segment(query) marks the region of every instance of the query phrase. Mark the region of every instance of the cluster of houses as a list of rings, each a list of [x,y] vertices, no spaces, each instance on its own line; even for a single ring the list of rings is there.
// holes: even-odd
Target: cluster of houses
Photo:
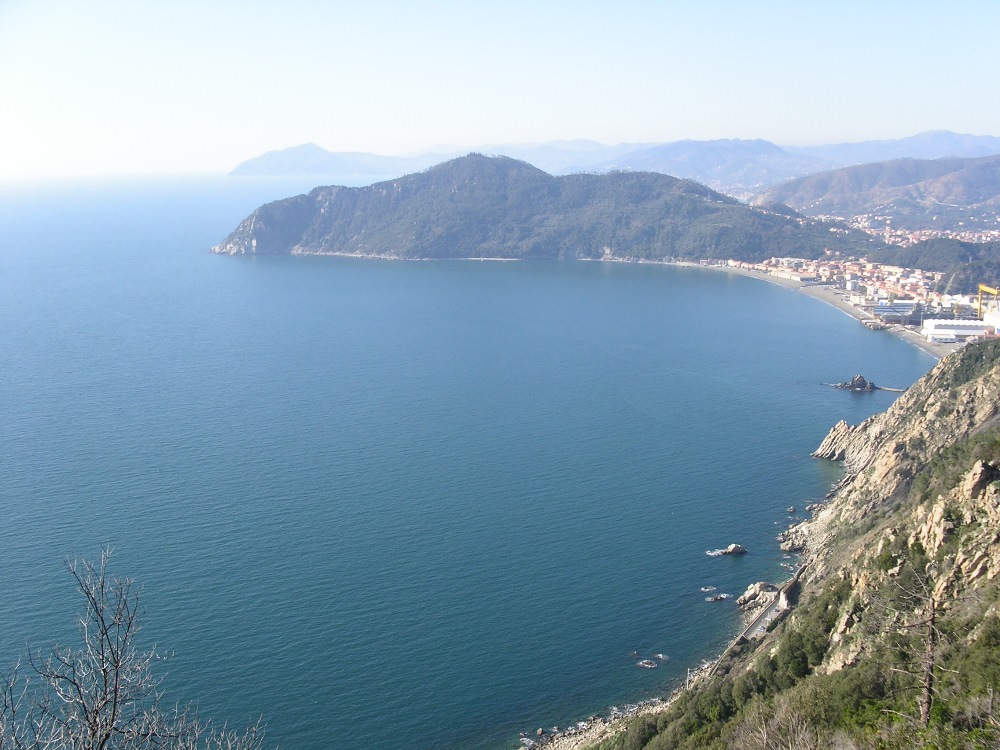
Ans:
[[[929,239],[945,238],[977,243],[987,242],[1000,240],[1000,228],[984,228],[991,224],[995,227],[998,220],[994,214],[990,213],[977,217],[969,216],[970,223],[982,226],[975,228],[971,227],[958,230],[940,229],[926,229],[918,230],[893,227],[891,214],[875,214],[859,214],[846,219],[832,216],[816,217],[822,220],[844,221],[853,228],[863,231],[887,244],[907,247]]]
[[[830,259],[772,258],[759,264],[732,260],[726,262],[728,266],[803,283],[830,285],[866,318],[880,325],[902,325],[920,328],[921,334],[931,343],[950,343],[966,341],[971,338],[996,335],[1000,327],[1000,314],[995,293],[985,295],[950,295],[934,291],[942,274],[851,259]]]

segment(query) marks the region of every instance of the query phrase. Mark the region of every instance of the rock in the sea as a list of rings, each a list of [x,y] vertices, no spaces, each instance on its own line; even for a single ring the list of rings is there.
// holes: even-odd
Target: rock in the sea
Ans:
[[[734,543],[725,548],[705,551],[707,555],[712,556],[733,555],[746,554],[748,550],[738,544]]]
[[[858,374],[849,381],[835,384],[836,388],[854,391],[858,392],[873,391],[877,388],[874,383],[865,379],[862,375]]]

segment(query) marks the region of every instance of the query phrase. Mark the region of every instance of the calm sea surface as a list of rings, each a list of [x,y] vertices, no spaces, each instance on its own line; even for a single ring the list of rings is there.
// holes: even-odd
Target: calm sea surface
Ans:
[[[717,652],[738,627],[734,604],[705,602],[701,585],[738,595],[752,581],[785,577],[774,536],[786,522],[785,506],[802,506],[826,492],[837,470],[808,457],[837,419],[857,422],[892,403],[891,393],[852,395],[821,386],[860,373],[880,384],[906,387],[934,364],[929,356],[885,333],[870,332],[839,312],[800,293],[719,271],[587,263],[386,262],[328,258],[229,258],[207,254],[256,204],[310,188],[310,183],[209,178],[1,188],[0,200],[0,657],[7,664],[31,645],[72,638],[77,600],[62,561],[113,547],[113,568],[143,584],[145,642],[173,655],[162,665],[169,702],[197,701],[203,715],[243,723],[263,715],[272,741],[284,748],[513,748],[518,731],[572,722],[608,706],[668,691],[688,667]],[[631,651],[668,653],[672,660],[657,670],[637,669]],[[709,558],[704,551],[735,541],[752,550],[743,558]]]

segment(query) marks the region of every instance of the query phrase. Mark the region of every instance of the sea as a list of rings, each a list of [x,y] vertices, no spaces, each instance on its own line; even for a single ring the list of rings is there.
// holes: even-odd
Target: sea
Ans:
[[[774,536],[837,481],[840,468],[809,455],[841,418],[855,424],[892,404],[894,392],[852,394],[825,385],[861,374],[878,384],[905,389],[935,364],[931,356],[887,333],[869,331],[843,313],[798,291],[722,271],[686,267],[583,262],[406,262],[327,257],[227,257],[207,252],[259,204],[308,190],[316,181],[205,176],[1,185],[0,206],[0,665],[74,639],[81,602],[65,563],[111,553],[111,569],[140,586],[144,620],[139,642],[164,657],[155,664],[167,705],[195,703],[202,717],[237,726],[264,719],[269,747],[322,750],[332,747],[490,750],[517,746],[518,733],[569,724],[626,703],[669,694],[693,667],[719,653],[740,627],[733,601],[707,602],[703,586],[736,596],[756,580],[782,581],[794,561],[783,557]],[[704,552],[734,543],[747,547],[746,556],[710,557]],[[655,670],[636,667],[653,653],[667,656]]]

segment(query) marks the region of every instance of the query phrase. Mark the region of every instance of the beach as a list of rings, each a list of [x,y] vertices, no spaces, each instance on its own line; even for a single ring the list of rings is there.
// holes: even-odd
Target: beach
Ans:
[[[848,301],[831,286],[812,284],[786,279],[755,271],[724,266],[699,266],[706,268],[747,276],[788,288],[797,290],[833,306],[858,321],[872,320],[871,316],[863,313]],[[921,349],[937,359],[940,359],[958,348],[959,344],[950,344],[930,343],[916,331],[896,324],[884,330]]]

